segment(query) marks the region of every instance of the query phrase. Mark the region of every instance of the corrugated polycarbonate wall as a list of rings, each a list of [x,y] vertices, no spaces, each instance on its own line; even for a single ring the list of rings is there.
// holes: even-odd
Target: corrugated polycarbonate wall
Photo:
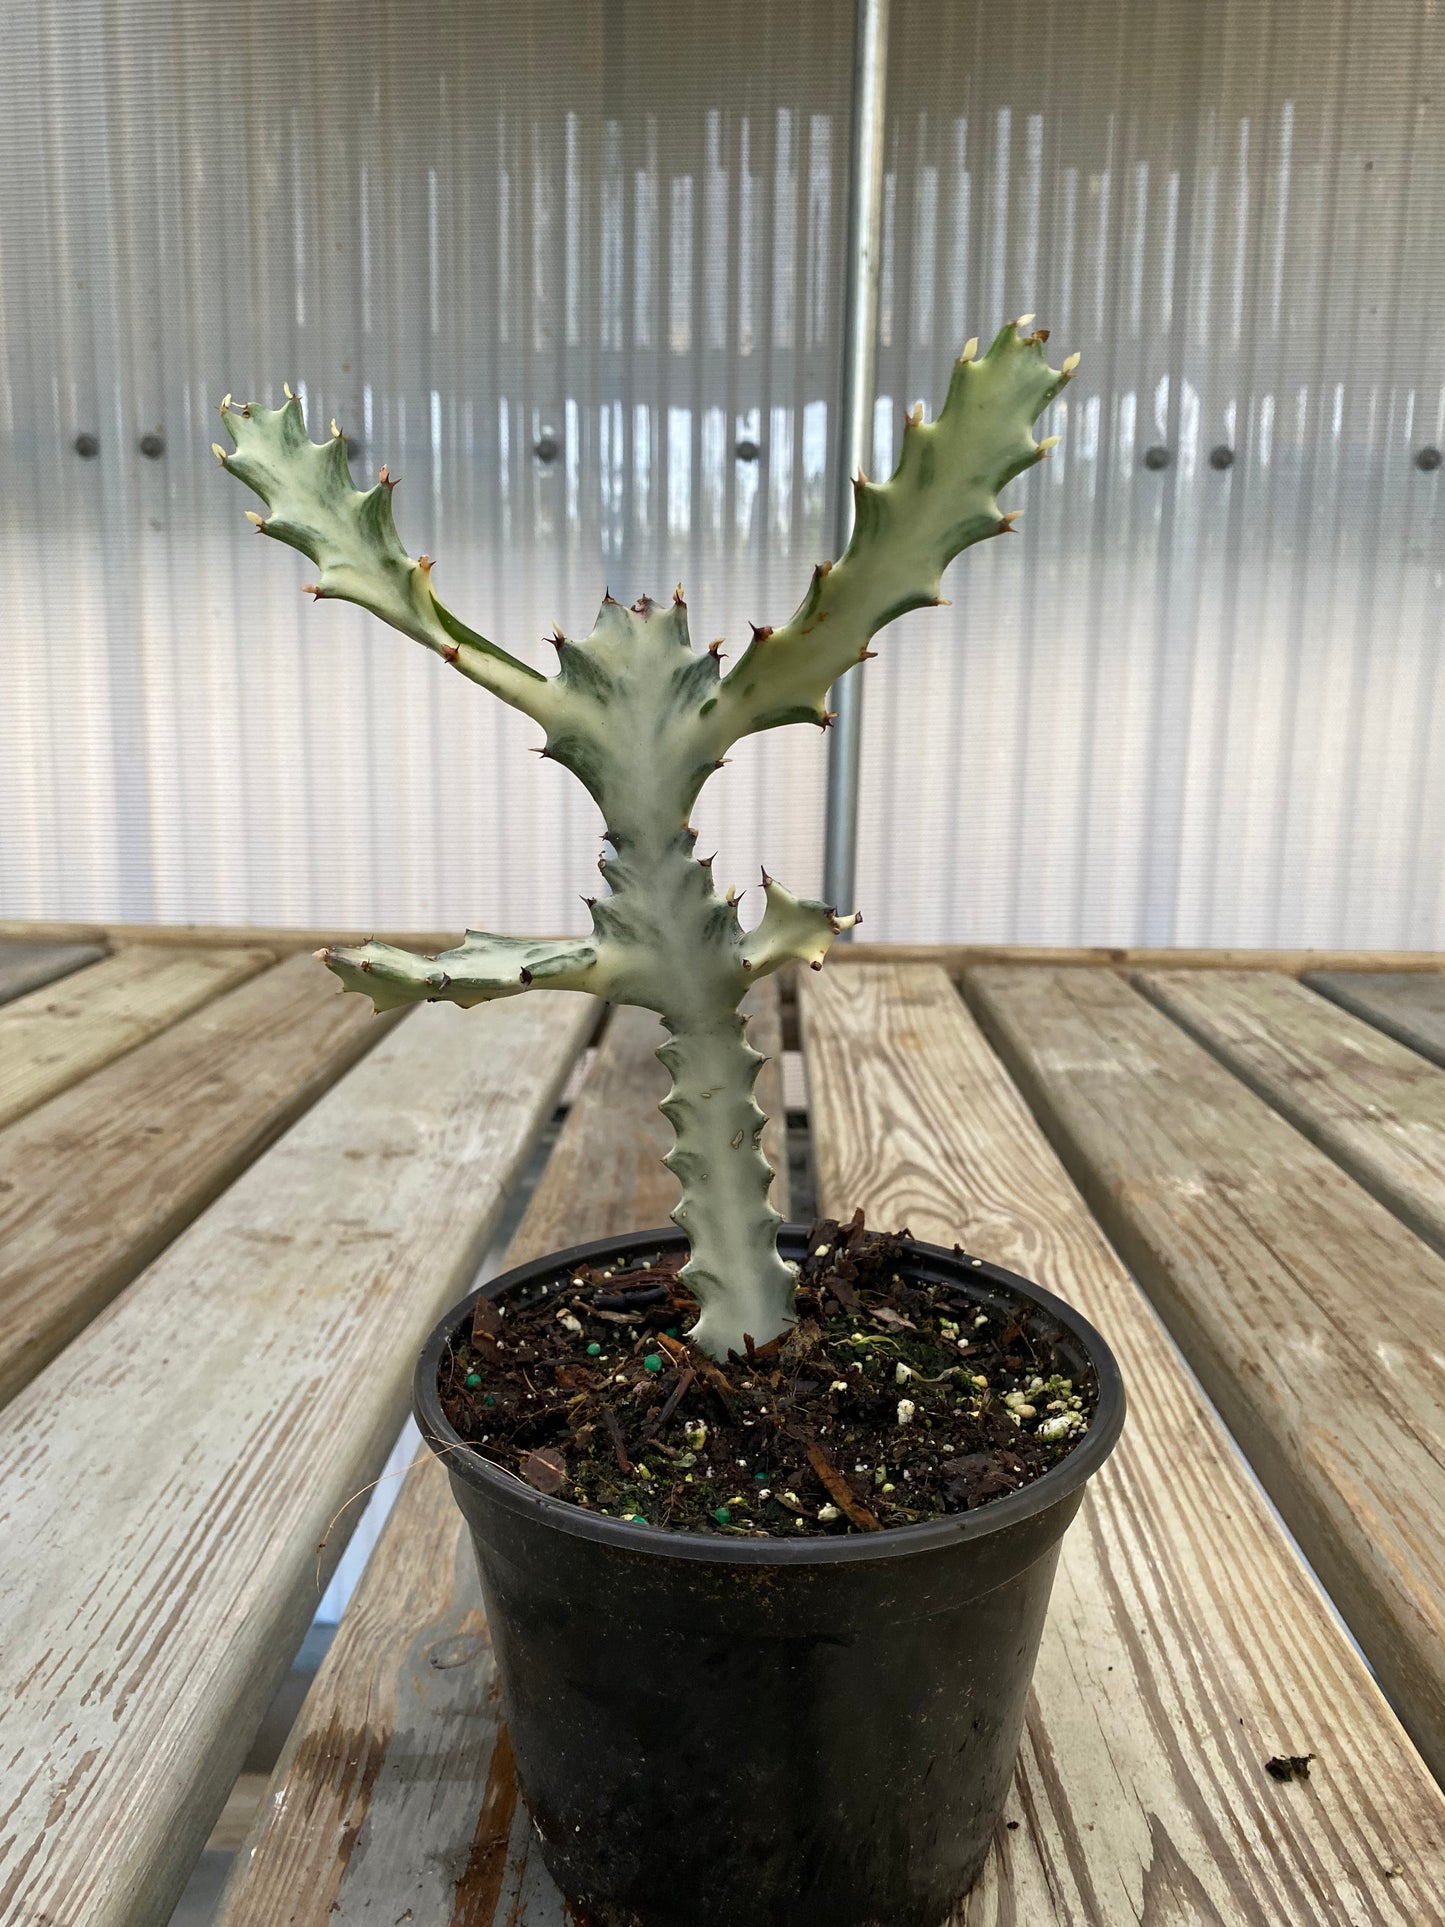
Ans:
[[[1445,432],[1445,17],[1427,0],[1385,10],[1318,0],[1059,3],[1024,8],[899,8],[894,50],[891,197],[880,375],[880,467],[906,398],[935,391],[952,344],[978,317],[1036,309],[1084,365],[1054,423],[1066,442],[1028,482],[1023,546],[993,543],[954,570],[950,625],[920,620],[870,668],[862,878],[887,881],[887,928],[921,938],[1265,945],[1438,946],[1445,938],[1445,476],[1431,468]]]
[[[244,494],[209,456],[220,393],[268,398],[299,382],[318,433],[336,415],[362,471],[390,463],[406,542],[438,557],[438,587],[469,622],[544,667],[550,623],[584,632],[601,596],[686,587],[697,644],[788,613],[827,541],[841,319],[852,8],[609,4],[301,5],[13,0],[0,45],[0,914],[553,930],[579,928],[598,843],[594,809],[566,775],[530,754],[536,731],[358,612],[303,599],[304,561],[250,535]],[[1017,489],[1022,534],[966,557],[949,580],[954,607],[900,623],[867,673],[860,892],[870,935],[900,939],[1445,945],[1445,672],[1440,668],[1445,475],[1420,464],[1445,440],[1445,26],[1428,0],[1380,14],[1338,4],[1039,3],[1027,9],[895,4],[875,467],[887,467],[905,405],[940,393],[961,341],[1031,309],[1084,364],[1055,421],[1065,447]],[[697,814],[723,882],[767,866],[803,890],[819,882],[824,743],[804,729],[746,744]]]

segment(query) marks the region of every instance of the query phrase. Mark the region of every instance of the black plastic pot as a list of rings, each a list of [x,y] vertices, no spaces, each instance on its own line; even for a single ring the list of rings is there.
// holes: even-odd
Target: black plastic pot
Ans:
[[[447,1346],[468,1325],[477,1293],[448,1314],[424,1348],[415,1380],[421,1431],[441,1454],[476,1548],[520,1782],[548,1868],[567,1897],[602,1927],[937,1927],[980,1870],[1007,1791],[1061,1538],[1124,1423],[1124,1393],[1115,1360],[1093,1327],[1059,1299],[997,1266],[914,1243],[909,1275],[945,1282],[987,1311],[1021,1310],[1055,1341],[1061,1371],[1099,1388],[1094,1420],[1073,1453],[1032,1485],[965,1514],[881,1533],[794,1542],[722,1538],[642,1526],[548,1499],[463,1446],[442,1412],[436,1381]],[[565,1275],[582,1262],[617,1262],[683,1244],[671,1228],[590,1243],[507,1273],[484,1288],[489,1298]],[[806,1228],[785,1229],[784,1255],[802,1255]]]

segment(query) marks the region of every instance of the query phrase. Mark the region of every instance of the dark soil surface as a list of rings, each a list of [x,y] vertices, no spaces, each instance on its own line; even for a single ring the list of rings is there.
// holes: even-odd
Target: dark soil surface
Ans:
[[[676,1279],[683,1254],[640,1253],[625,1269],[576,1271],[501,1304],[480,1300],[473,1328],[443,1363],[439,1384],[445,1413],[457,1432],[489,1460],[541,1490],[599,1512],[660,1527],[747,1537],[835,1536],[899,1526],[975,1508],[1036,1479],[1070,1453],[1092,1419],[1097,1387],[1061,1375],[1049,1322],[1032,1307],[1024,1320],[971,1304],[957,1290],[909,1281],[899,1235],[869,1233],[858,1215],[850,1225],[816,1222],[800,1272],[797,1323],[779,1343],[718,1365],[685,1343],[697,1305]]]

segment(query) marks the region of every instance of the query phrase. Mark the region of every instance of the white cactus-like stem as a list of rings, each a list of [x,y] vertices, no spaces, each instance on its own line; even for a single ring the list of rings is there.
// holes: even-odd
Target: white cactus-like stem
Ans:
[[[310,593],[360,603],[543,726],[545,750],[583,783],[602,811],[607,848],[599,864],[610,893],[590,902],[593,931],[587,939],[522,939],[469,931],[458,946],[429,958],[376,942],[318,952],[346,988],[367,994],[379,1010],[422,1000],[471,1005],[541,987],[577,990],[658,1011],[668,1035],[658,1054],[673,1076],[663,1108],[677,1139],[667,1160],[683,1187],[675,1217],[692,1246],[684,1276],[702,1307],[690,1338],[716,1357],[772,1341],[791,1322],[794,1276],[779,1255],[754,1084],[762,1059],[747,1043],[739,1007],[751,983],[788,963],[819,967],[836,933],[857,919],[793,895],[765,874],[763,917],[745,932],[732,893],[719,897],[688,818],[700,790],[741,736],[799,720],[827,726],[826,693],[882,627],[907,610],[938,602],[941,572],[962,547],[1010,528],[996,491],[1052,447],[1034,441],[1031,425],[1073,372],[1048,368],[1043,336],[1007,327],[982,359],[966,350],[935,424],[910,414],[896,474],[881,486],[857,480],[854,536],[840,562],[818,567],[800,610],[780,629],[759,628],[737,667],[723,678],[717,650],[693,651],[681,591],[663,608],[644,598],[627,610],[607,596],[590,636],[574,641],[557,634],[558,673],[545,678],[460,622],[434,594],[429,559],[409,557],[395,532],[387,470],[368,491],[353,487],[342,437],[312,444],[296,397],[277,410],[221,405],[235,453],[216,445],[217,458],[267,504],[257,529],[305,552],[319,569]]]

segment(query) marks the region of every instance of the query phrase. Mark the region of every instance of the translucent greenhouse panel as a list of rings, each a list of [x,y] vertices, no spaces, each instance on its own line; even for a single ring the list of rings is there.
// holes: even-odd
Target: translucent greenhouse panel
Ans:
[[[409,546],[437,556],[441,590],[475,625],[541,666],[552,621],[585,634],[607,587],[630,599],[684,582],[699,643],[791,610],[824,546],[828,433],[840,336],[839,167],[846,145],[850,52],[824,3],[755,18],[698,8],[380,4],[361,18],[347,5],[102,5],[99,0],[23,0],[9,12],[0,87],[0,437],[11,487],[0,498],[7,691],[0,713],[0,914],[457,928],[470,920],[554,932],[581,926],[600,841],[594,807],[568,776],[533,755],[536,730],[356,612],[303,599],[304,562],[255,538],[209,451],[221,393],[275,398],[288,377],[303,389],[314,433],[341,422],[359,475],[385,461],[402,480],[395,511]],[[750,744],[698,817],[726,876],[746,884],[761,862],[809,890],[819,876],[824,747],[818,738]]]
[[[430,927],[578,928],[598,846],[596,813],[571,780],[533,756],[534,731],[356,612],[303,600],[304,563],[250,535],[241,492],[213,472],[214,402],[300,383],[318,433],[335,414],[362,470],[390,463],[402,529],[463,615],[540,665],[550,624],[587,628],[601,595],[687,590],[697,643],[788,613],[829,540],[850,77],[847,9],[637,5],[341,4],[15,0],[0,61],[0,607],[0,914]],[[1415,462],[1445,440],[1445,23],[1424,0],[1369,20],[1343,5],[1041,0],[1027,10],[917,4],[894,9],[876,464],[886,468],[905,404],[937,396],[966,336],[1031,310],[1085,360],[1056,422],[1066,445],[1024,484],[1021,537],[975,552],[953,574],[953,609],[907,619],[868,670],[859,897],[872,935],[898,939],[1445,945],[1444,475]],[[801,730],[754,740],[707,794],[697,820],[721,881],[747,882],[761,861],[801,889],[818,886],[825,743]]]
[[[1047,0],[1026,10],[900,9],[895,15],[879,412],[884,445],[913,397],[937,395],[958,342],[1001,317],[1035,310],[1062,351],[1082,350],[1081,376],[1048,425],[1066,434],[1058,456],[1021,486],[1023,542],[993,545],[954,573],[952,611],[909,618],[909,636],[869,669],[859,897],[879,910],[871,933],[928,940],[1429,946],[1445,944],[1445,667],[1445,478],[1431,466],[1445,426],[1445,27],[1436,8],[1411,4],[1363,25],[1358,9],[1286,3],[1189,8],[1140,0],[1066,6]]]

